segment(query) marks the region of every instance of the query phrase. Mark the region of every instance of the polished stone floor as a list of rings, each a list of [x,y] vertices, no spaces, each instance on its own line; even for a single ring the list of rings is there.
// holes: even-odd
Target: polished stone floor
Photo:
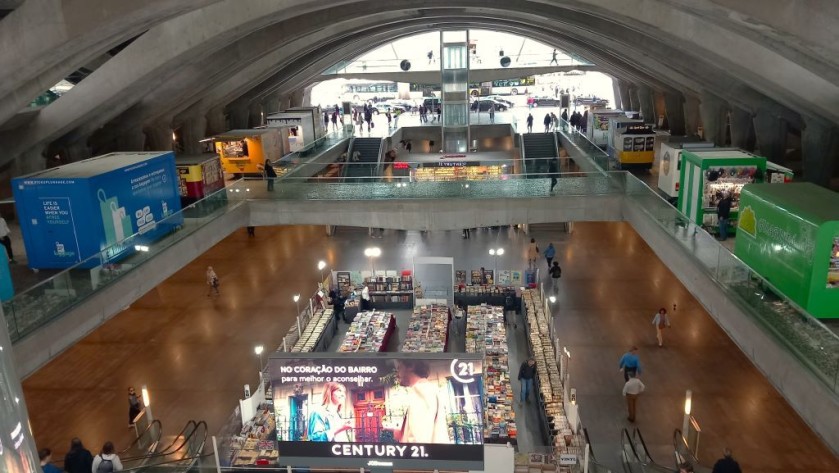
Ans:
[[[245,383],[256,384],[258,361],[252,350],[258,344],[276,348],[290,325],[294,313],[293,293],[311,294],[320,275],[315,265],[320,258],[337,270],[367,269],[370,263],[363,255],[364,247],[380,246],[383,254],[375,263],[377,269],[409,269],[413,255],[455,257],[455,270],[494,266],[487,249],[500,246],[508,250],[498,261],[498,269],[523,268],[528,237],[508,229],[477,231],[470,240],[462,240],[459,232],[420,233],[387,231],[382,239],[370,239],[366,230],[340,227],[334,237],[327,237],[322,226],[256,228],[256,238],[248,238],[244,229],[232,235],[24,381],[24,389],[38,448],[51,447],[59,459],[73,436],[79,436],[94,452],[107,439],[124,446],[128,441],[126,387],[148,384],[155,417],[163,421],[165,433],[175,434],[189,418],[207,420],[211,432],[217,432],[232,413]],[[839,472],[839,461],[811,431],[628,225],[616,223],[575,224],[573,234],[562,233],[560,225],[532,227],[532,234],[543,248],[549,240],[558,245],[558,259],[564,268],[557,319],[560,338],[572,353],[571,376],[598,459],[619,471],[617,452],[620,428],[627,426],[617,360],[630,344],[639,345],[647,390],[639,402],[638,422],[657,461],[667,464],[673,429],[680,426],[684,390],[693,389],[694,414],[703,427],[700,458],[709,465],[725,445],[731,446],[746,472]],[[677,305],[664,348],[657,348],[651,318],[658,307]],[[207,265],[212,265],[221,279],[221,296],[207,298],[204,274]]]

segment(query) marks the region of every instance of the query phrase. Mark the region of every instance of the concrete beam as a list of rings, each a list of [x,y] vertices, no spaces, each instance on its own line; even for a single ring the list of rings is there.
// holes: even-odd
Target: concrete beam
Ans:
[[[712,142],[721,147],[726,145],[726,137],[728,110],[728,105],[724,101],[710,93],[704,92],[701,98],[700,108],[705,140]]]
[[[731,141],[731,146],[751,151],[751,146],[754,142],[754,127],[752,114],[737,107],[731,107],[729,114],[729,118]]]
[[[767,158],[769,161],[780,164],[784,164],[786,160],[786,148],[787,126],[785,122],[779,117],[771,113],[764,110],[758,110],[754,116],[753,121],[756,137],[756,144],[759,154]],[[805,170],[804,174],[811,175],[811,170]]]
[[[671,135],[678,136],[686,134],[685,113],[683,103],[684,97],[679,93],[665,93],[665,111],[670,130]]]
[[[806,126],[802,133],[802,152],[804,164],[804,180],[829,188],[830,182],[833,176],[839,160],[839,130],[836,126],[814,118],[805,118]]]

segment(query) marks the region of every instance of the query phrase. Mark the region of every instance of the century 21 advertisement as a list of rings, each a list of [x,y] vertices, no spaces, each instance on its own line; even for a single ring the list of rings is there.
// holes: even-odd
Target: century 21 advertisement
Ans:
[[[470,355],[381,353],[357,355],[309,354],[304,359],[294,354],[275,354],[270,362],[280,465],[309,464],[313,465],[356,467],[382,466],[439,468],[442,464],[463,469],[483,469],[483,375],[481,358]]]

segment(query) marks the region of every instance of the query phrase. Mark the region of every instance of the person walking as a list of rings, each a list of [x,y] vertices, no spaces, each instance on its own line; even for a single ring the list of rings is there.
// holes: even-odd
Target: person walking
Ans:
[[[62,470],[52,464],[52,451],[48,448],[44,448],[38,452],[40,463],[43,473],[62,473]]]
[[[552,279],[552,289],[555,293],[558,289],[559,285],[559,280],[561,277],[561,268],[558,262],[554,261],[552,266],[550,268],[549,273]]]
[[[552,122],[552,129],[554,130],[558,130],[559,128],[559,120],[557,115],[553,112],[550,113],[550,114]]]
[[[543,120],[544,128],[544,133],[549,133],[552,122],[552,117],[551,119],[550,113],[546,113],[546,114]]]
[[[329,297],[333,307],[333,315],[335,319],[333,334],[337,333],[339,320],[345,320],[345,308],[346,298],[340,289],[334,288],[329,292]]]
[[[561,121],[567,122],[568,120],[568,110],[564,108],[560,116],[560,118],[563,120]]]
[[[390,110],[388,110],[385,115],[387,120],[389,130],[392,126],[392,115]]]
[[[107,441],[103,446],[101,452],[93,458],[91,473],[110,473],[123,470],[123,466],[118,456],[115,452],[114,444],[110,441]]]
[[[632,372],[640,376],[641,370],[641,366],[639,358],[637,354],[638,350],[637,346],[633,346],[624,354],[619,361],[619,371],[623,372],[625,381],[629,381],[629,376]]]
[[[636,416],[636,409],[638,396],[645,390],[645,385],[637,377],[636,372],[631,372],[623,388],[623,396],[626,398],[628,414],[627,420],[631,422],[635,422]]]
[[[550,65],[554,65],[554,64],[558,65],[557,54],[558,54],[556,49],[553,49],[551,63],[550,61]]]
[[[129,421],[128,428],[134,427],[134,422],[135,418],[139,415],[142,410],[142,404],[134,388],[129,386],[128,391],[129,412],[128,413],[129,417]]]
[[[549,270],[551,268],[551,264],[556,253],[556,249],[551,241],[548,246],[544,251],[544,256],[547,262]]]
[[[526,118],[527,124],[527,131],[528,133],[532,133],[533,122],[533,118],[532,114],[529,113],[527,119]]]
[[[339,113],[336,109],[332,114],[331,116],[331,120],[332,126],[333,131],[338,131],[338,125],[337,125]]]
[[[85,448],[79,438],[73,438],[71,441],[71,445],[69,450],[64,459],[64,470],[69,473],[92,473],[92,469],[93,457],[90,451]]]
[[[670,322],[667,313],[666,309],[662,307],[654,316],[652,323],[656,328],[656,335],[659,347],[663,347],[663,330],[670,327]]]
[[[216,295],[220,295],[219,288],[219,279],[212,266],[208,266],[206,273],[206,282],[208,286],[208,292],[207,296],[210,297],[214,291]]]
[[[533,379],[536,373],[535,359],[530,358],[521,364],[517,378],[521,383],[521,392],[520,403],[529,402],[529,395],[533,388]]]
[[[534,238],[531,238],[528,248],[528,265],[529,269],[536,269],[536,261],[538,257],[539,253],[539,249]]]
[[[493,123],[494,123],[495,113],[495,104],[491,104],[489,108],[489,114],[490,122]]]
[[[440,105],[438,105],[436,109],[437,122],[442,123],[442,109]]]
[[[558,182],[558,176],[559,176],[557,160],[554,158],[550,158],[549,167],[548,172],[549,170],[549,175],[551,180],[550,193],[553,193],[556,186]]]
[[[727,446],[724,450],[724,454],[723,458],[719,460],[715,463],[713,468],[712,473],[743,473],[738,463],[733,459],[732,452]]]
[[[10,235],[10,230],[4,218],[0,216],[0,243],[5,247],[9,263],[15,263],[14,259]]]
[[[732,203],[732,198],[730,193],[726,192],[724,196],[717,205],[717,212],[719,224],[719,240],[724,241],[727,239],[730,214]]]
[[[328,111],[324,111],[323,114],[324,123],[324,127],[327,131],[329,130],[330,116],[330,115]]]
[[[274,191],[274,182],[277,177],[277,174],[272,164],[271,163],[270,159],[266,159],[264,163],[264,173],[267,183],[267,191]]]
[[[369,286],[365,283],[362,290],[361,295],[361,311],[368,311],[372,309],[371,299],[369,290]]]

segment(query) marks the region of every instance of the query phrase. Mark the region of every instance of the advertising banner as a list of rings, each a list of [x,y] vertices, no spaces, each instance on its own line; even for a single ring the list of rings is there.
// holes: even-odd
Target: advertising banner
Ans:
[[[407,468],[483,469],[483,365],[480,356],[457,354],[347,354],[315,353],[306,355],[277,353],[271,357],[269,367],[273,388],[279,466],[294,465],[357,467],[373,466]]]

